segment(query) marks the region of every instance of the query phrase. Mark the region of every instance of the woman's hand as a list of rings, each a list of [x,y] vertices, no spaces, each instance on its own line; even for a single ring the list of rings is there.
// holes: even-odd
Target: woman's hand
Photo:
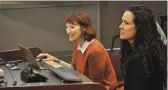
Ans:
[[[40,53],[37,57],[37,58],[44,57],[46,58],[43,58],[43,61],[54,61],[59,63],[61,61],[59,59],[47,53]]]

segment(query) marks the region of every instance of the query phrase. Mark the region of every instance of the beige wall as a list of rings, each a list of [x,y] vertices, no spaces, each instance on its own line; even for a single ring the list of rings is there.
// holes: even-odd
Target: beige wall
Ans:
[[[65,16],[72,12],[79,11],[87,12],[89,15],[92,21],[94,27],[96,30],[96,25],[97,19],[96,14],[97,16],[96,10],[97,8],[96,3],[92,2],[86,3],[81,3],[75,2],[77,3],[65,2],[57,2],[59,3],[34,4],[28,3],[30,4],[3,4],[1,9],[0,12],[0,28],[1,32],[0,39],[1,43],[0,44],[0,50],[14,49],[17,48],[17,44],[20,44],[26,47],[33,47],[35,46],[40,48],[44,51],[48,52],[63,51],[71,51],[72,49],[72,43],[68,41],[68,36],[67,38],[66,33],[64,21]]]
[[[121,20],[121,18],[124,12],[128,5],[133,4],[143,4],[147,6],[152,9],[156,18],[159,23],[160,23],[160,21],[159,17],[162,15],[166,15],[167,11],[167,2],[165,1],[110,1],[108,2],[102,2],[101,5],[101,10],[100,8],[101,16],[101,42],[103,42],[103,43],[106,48],[110,48],[111,44],[112,36],[117,35],[115,34],[119,34],[119,28],[118,28],[120,24]],[[120,42],[121,41],[117,40],[115,46],[116,47],[120,47]]]
[[[92,23],[95,29],[97,29],[100,35],[100,40],[106,48],[110,48],[112,37],[113,36],[119,33],[118,25],[119,26],[120,25],[121,17],[128,5],[133,4],[144,4],[151,8],[153,10],[157,20],[158,20],[159,24],[160,22],[159,16],[167,14],[167,2],[165,1],[111,1],[101,1],[99,7],[97,4],[99,3],[93,2],[62,2],[48,3],[40,2],[42,3],[37,2],[33,2],[26,4],[24,2],[20,2],[23,4],[16,4],[17,2],[14,2],[15,4],[7,3],[6,3],[2,5],[0,4],[1,9],[0,12],[0,32],[1,30],[0,37],[0,50],[4,50],[18,48],[16,44],[20,44],[27,47],[31,47],[35,46],[39,47],[44,51],[48,52],[65,51],[71,51],[72,49],[72,43],[69,42],[66,35],[64,21],[63,23],[64,18],[69,12],[78,11],[84,11],[88,13],[92,21]],[[119,41],[119,39],[115,45],[115,47],[120,47]],[[36,7],[46,7],[44,8],[34,8]],[[100,25],[96,22],[100,20]],[[99,29],[100,26],[100,31]]]

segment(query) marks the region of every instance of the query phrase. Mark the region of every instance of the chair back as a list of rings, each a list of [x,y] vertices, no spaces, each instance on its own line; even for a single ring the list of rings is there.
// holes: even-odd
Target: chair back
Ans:
[[[114,48],[115,41],[118,37],[119,38],[120,35],[117,35],[112,38],[111,46],[111,50],[108,51],[110,52],[108,52],[113,66],[116,74],[117,80],[120,80],[121,73],[120,66],[120,48]]]
[[[109,53],[110,58],[114,69],[115,71],[118,82],[110,87],[110,90],[124,90],[124,86],[123,88],[124,84],[124,81],[122,80],[123,78],[121,76],[120,61],[120,56],[121,58],[120,53],[120,48],[114,48],[114,44],[116,39],[119,38],[120,35],[117,35],[112,38],[111,48],[108,53]]]
[[[113,67],[115,71],[118,82],[120,79],[121,74],[120,65],[120,48],[112,48],[114,49],[110,51],[109,54]]]

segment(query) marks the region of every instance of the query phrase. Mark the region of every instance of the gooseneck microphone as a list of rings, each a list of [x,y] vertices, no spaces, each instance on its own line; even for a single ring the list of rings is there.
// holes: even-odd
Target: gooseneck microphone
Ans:
[[[11,85],[16,86],[17,85],[17,81],[15,81],[12,73],[10,69],[8,69],[12,66],[8,64],[1,58],[0,57],[1,62],[2,60],[4,64],[5,64],[11,75],[13,80],[13,84]]]

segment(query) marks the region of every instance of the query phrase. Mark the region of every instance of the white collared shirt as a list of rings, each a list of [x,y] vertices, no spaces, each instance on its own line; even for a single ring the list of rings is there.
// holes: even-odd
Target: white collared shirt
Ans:
[[[85,41],[83,45],[82,46],[82,47],[78,44],[77,50],[80,50],[82,53],[83,54],[86,50],[88,47],[90,43],[94,41],[94,39],[92,39],[92,40],[88,42],[89,41]]]

